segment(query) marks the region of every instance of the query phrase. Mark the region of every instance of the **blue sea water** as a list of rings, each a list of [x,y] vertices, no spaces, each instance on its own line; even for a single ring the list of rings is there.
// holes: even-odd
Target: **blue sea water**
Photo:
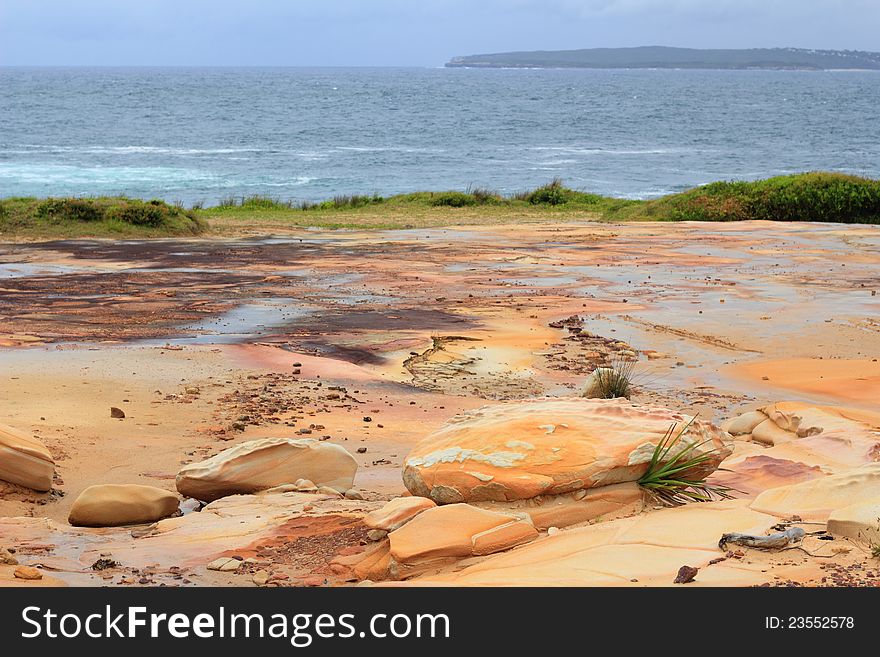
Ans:
[[[506,194],[533,187],[558,176],[574,188],[623,197],[649,198],[718,179],[747,179],[820,168],[880,177],[880,72],[853,72],[638,70],[551,70],[208,68],[0,68],[0,196],[127,194],[138,197],[213,204],[223,197],[259,194],[286,199],[316,200],[343,193],[392,193],[485,186]]]

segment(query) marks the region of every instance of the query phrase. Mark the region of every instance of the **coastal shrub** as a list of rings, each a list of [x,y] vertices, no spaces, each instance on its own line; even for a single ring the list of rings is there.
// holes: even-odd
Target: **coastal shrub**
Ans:
[[[648,202],[639,213],[647,218],[675,221],[730,221],[753,220],[834,222],[843,223],[880,223],[880,181],[845,174],[825,172],[815,172],[776,177],[755,181],[714,182],[688,191]]]
[[[369,195],[337,195],[328,201],[318,205],[325,209],[354,209],[373,204],[382,203],[385,199],[377,194]]]
[[[528,194],[524,200],[528,201],[531,205],[548,205],[555,206],[565,204],[570,200],[571,190],[564,187],[560,179],[555,179],[549,183],[534,190]]]
[[[60,222],[82,222],[99,221],[104,218],[102,209],[91,199],[72,198],[56,198],[48,199],[40,203],[35,212],[38,216]]]
[[[449,191],[432,194],[429,204],[436,207],[442,206],[458,208],[477,205],[478,202],[474,195],[463,192],[453,191]]]
[[[179,205],[172,205],[160,200],[145,201],[123,197],[103,197],[85,198],[69,197],[42,199],[24,198],[6,199],[10,216],[4,223],[35,230],[51,226],[87,234],[112,233],[116,234],[127,232],[133,228],[146,229],[153,233],[166,234],[197,234],[203,231],[207,224],[192,210],[188,210]]]
[[[494,204],[502,202],[504,199],[496,192],[487,188],[479,187],[476,187],[467,189],[467,193],[470,194],[478,205]]]
[[[106,211],[106,218],[127,223],[136,226],[159,227],[168,219],[179,214],[179,210],[161,201],[153,200],[145,203],[138,201],[128,201],[122,204],[108,207]]]
[[[255,195],[237,197],[233,196],[228,196],[221,199],[217,207],[220,209],[240,208],[254,210],[284,210],[294,207],[293,202],[262,195],[254,194]]]

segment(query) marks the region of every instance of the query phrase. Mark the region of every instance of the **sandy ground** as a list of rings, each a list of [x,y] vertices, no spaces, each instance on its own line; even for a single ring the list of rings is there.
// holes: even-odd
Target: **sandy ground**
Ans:
[[[54,491],[43,495],[0,483],[0,516],[48,517],[62,523],[79,491],[94,483],[144,483],[173,490],[176,469],[242,441],[265,436],[316,436],[345,446],[359,461],[356,486],[377,500],[404,492],[399,469],[411,445],[457,412],[499,399],[570,394],[597,365],[609,363],[621,350],[639,352],[636,400],[667,403],[718,422],[744,409],[783,398],[880,410],[880,229],[874,226],[763,223],[561,224],[370,232],[297,230],[271,237],[140,241],[89,240],[0,245],[0,422],[39,435],[57,459]],[[111,405],[125,410],[125,419],[110,418]]]

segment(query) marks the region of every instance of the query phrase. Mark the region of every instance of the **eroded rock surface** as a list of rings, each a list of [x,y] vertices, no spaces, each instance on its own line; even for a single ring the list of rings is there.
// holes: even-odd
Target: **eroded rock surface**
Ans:
[[[252,493],[305,479],[309,480],[319,487],[326,486],[341,492],[351,489],[358,464],[342,446],[305,439],[267,438],[243,443],[220,453],[202,462],[184,466],[179,472],[176,479],[177,489],[182,495],[209,502],[228,495]]]
[[[406,459],[403,476],[405,485],[415,495],[429,497],[440,504],[475,501],[528,499],[539,495],[558,494],[637,480],[645,471],[656,446],[673,426],[680,430],[690,423],[682,437],[682,445],[700,443],[694,452],[711,454],[702,474],[709,474],[730,452],[730,436],[715,426],[669,409],[636,405],[623,400],[605,400],[574,398],[545,398],[533,401],[511,402],[481,408],[456,417],[417,445]]]
[[[50,453],[44,444],[37,439],[21,431],[4,425],[0,425],[0,480],[9,482],[39,491],[47,491],[51,489],[54,470],[54,462]]]

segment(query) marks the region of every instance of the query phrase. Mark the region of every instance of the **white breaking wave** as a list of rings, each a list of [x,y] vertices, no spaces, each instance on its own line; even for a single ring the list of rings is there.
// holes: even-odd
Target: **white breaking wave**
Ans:
[[[549,152],[561,154],[580,155],[654,155],[703,152],[697,149],[687,148],[660,148],[638,149],[593,148],[572,146],[539,146],[537,147],[529,147],[528,150],[542,152]]]
[[[193,187],[204,189],[218,189],[303,186],[317,179],[309,176],[297,176],[286,178],[263,179],[259,178],[247,179],[228,177],[202,170],[174,167],[81,167],[70,165],[44,164],[16,164],[0,162],[0,183],[11,188],[47,189],[51,192],[79,189],[86,191],[96,188],[103,192],[115,192],[131,189],[153,188],[157,190],[182,190]]]
[[[263,150],[256,148],[210,148],[206,149],[140,145],[114,146],[95,145],[87,146],[74,146],[21,144],[9,149],[5,149],[0,152],[12,154],[43,153],[62,153],[96,155],[104,154],[109,155],[144,154],[170,155],[177,156],[212,155],[251,153],[257,153]]]

